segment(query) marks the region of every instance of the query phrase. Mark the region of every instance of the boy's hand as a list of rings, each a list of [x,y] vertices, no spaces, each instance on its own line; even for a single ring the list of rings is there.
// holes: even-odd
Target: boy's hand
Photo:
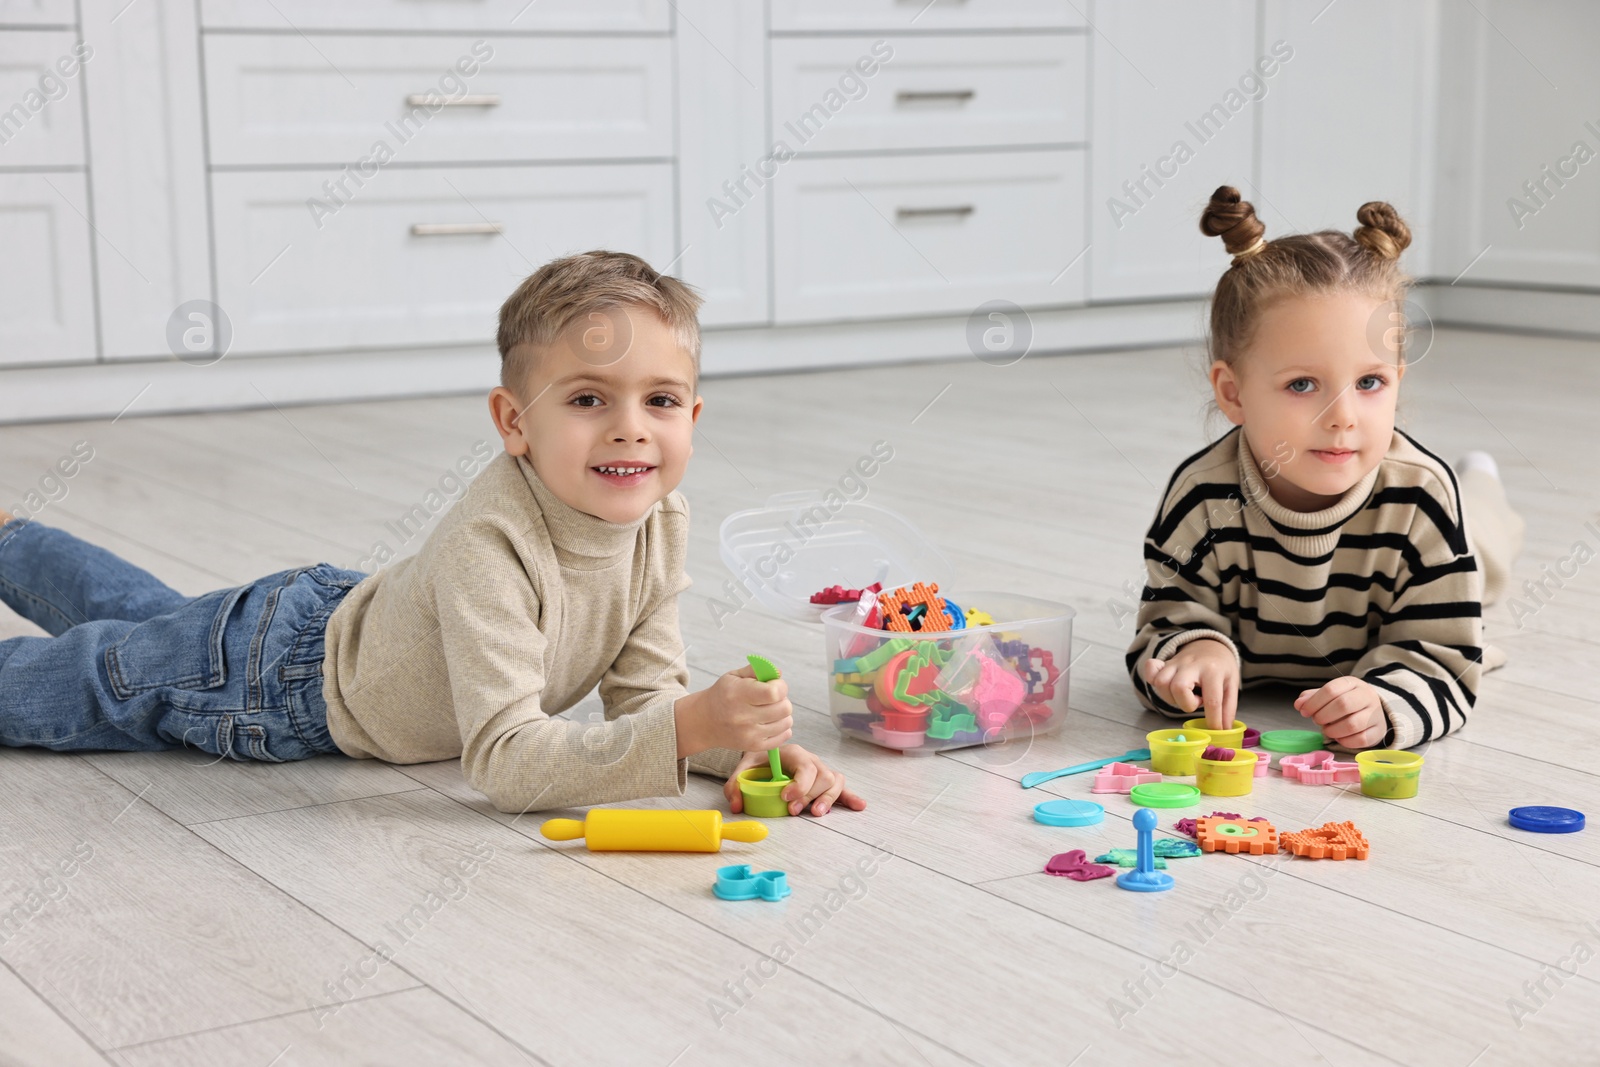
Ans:
[[[1327,739],[1354,750],[1371,748],[1381,743],[1388,730],[1388,722],[1378,690],[1368,682],[1353,676],[1344,676],[1334,679],[1317,689],[1303,691],[1293,704],[1303,716],[1313,719],[1321,728]]]
[[[865,801],[860,796],[844,788],[845,778],[843,773],[829,769],[818,757],[797,745],[785,745],[780,748],[780,759],[784,772],[793,780],[782,792],[782,797],[788,804],[790,815],[799,815],[809,805],[813,815],[824,816],[837,801],[852,810],[865,810]],[[734,815],[742,812],[742,796],[737,780],[739,772],[752,767],[769,765],[769,757],[767,751],[749,751],[743,758],[725,783],[724,791]]]
[[[769,682],[757,682],[751,668],[747,665],[723,675],[709,688],[680,698],[675,706],[680,758],[711,748],[725,748],[740,751],[764,750],[777,747],[792,736],[792,708],[787,695],[787,684],[782,678]]]
[[[1219,729],[1229,729],[1235,721],[1240,677],[1238,662],[1232,650],[1220,641],[1203,638],[1187,642],[1168,660],[1150,659],[1144,665],[1145,679],[1162,699],[1183,711],[1192,714],[1203,706],[1207,725]]]

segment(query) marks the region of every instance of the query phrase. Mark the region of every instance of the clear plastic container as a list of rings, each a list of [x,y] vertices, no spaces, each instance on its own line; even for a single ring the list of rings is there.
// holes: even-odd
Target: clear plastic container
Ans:
[[[1067,714],[1073,609],[1058,603],[1021,595],[997,592],[954,593],[941,587],[939,594],[964,610],[982,610],[997,623],[947,631],[899,633],[856,625],[856,604],[841,604],[823,613],[825,650],[832,717],[842,734],[915,755],[1044,734],[1057,729]],[[937,575],[923,573],[922,581],[936,581]]]
[[[719,601],[730,615],[753,599],[777,615],[813,622],[821,618],[828,606],[810,604],[811,595],[835,585],[860,589],[880,582],[886,590],[918,581],[945,582],[951,572],[950,564],[906,519],[891,510],[844,498],[838,493],[796,492],[772,496],[764,507],[739,511],[727,517],[719,528],[720,555],[734,577]]]

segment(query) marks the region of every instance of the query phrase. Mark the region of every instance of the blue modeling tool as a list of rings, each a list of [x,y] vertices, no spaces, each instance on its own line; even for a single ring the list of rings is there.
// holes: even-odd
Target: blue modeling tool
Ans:
[[[1134,816],[1133,823],[1137,833],[1137,847],[1136,868],[1117,877],[1116,883],[1119,888],[1139,892],[1157,892],[1172,889],[1174,882],[1172,876],[1156,869],[1153,842],[1153,834],[1158,822],[1156,815],[1149,808],[1141,808]]]
[[[1022,788],[1030,788],[1056,778],[1099,769],[1116,762],[1124,762],[1138,760],[1149,760],[1152,754],[1148,748],[1132,749],[1121,755],[1084,763],[1055,771],[1045,772],[1034,772],[1024,775],[1020,780]]]

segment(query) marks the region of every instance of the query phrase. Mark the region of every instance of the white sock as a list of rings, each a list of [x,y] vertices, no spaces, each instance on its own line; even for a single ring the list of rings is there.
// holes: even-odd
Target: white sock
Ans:
[[[1456,468],[1458,473],[1464,474],[1471,470],[1484,470],[1498,481],[1500,477],[1498,466],[1492,455],[1484,451],[1472,451],[1465,454],[1457,461]]]

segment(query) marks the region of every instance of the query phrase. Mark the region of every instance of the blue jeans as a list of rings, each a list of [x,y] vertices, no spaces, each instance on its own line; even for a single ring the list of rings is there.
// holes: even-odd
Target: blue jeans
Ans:
[[[338,751],[329,735],[321,687],[326,622],[343,598],[365,575],[324,564],[280,572],[243,586],[186,598],[133,564],[64,532],[24,518],[0,526],[0,600],[53,636],[0,640],[0,745],[65,750],[155,751],[187,747],[238,760],[287,761]]]

